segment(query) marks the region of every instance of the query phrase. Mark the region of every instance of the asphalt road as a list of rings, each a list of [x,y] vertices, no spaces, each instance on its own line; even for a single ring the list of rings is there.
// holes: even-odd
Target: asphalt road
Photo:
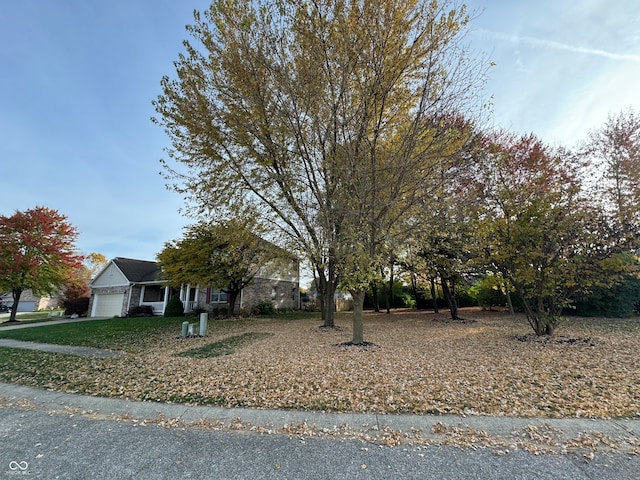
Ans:
[[[640,478],[640,457],[622,453],[598,454],[590,461],[576,455],[533,455],[519,450],[503,456],[496,455],[489,449],[472,450],[446,446],[412,447],[384,447],[357,440],[334,438],[303,438],[224,430],[216,431],[193,428],[166,428],[156,425],[143,425],[126,420],[96,419],[73,415],[6,407],[0,409],[0,478],[67,479],[209,479],[460,479],[634,479]]]

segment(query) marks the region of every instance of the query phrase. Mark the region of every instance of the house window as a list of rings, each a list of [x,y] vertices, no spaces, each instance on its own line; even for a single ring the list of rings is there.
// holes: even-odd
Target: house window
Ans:
[[[227,293],[224,292],[219,290],[211,289],[210,302],[211,303],[227,303]]]
[[[271,300],[273,301],[277,300],[277,291],[275,287],[273,287],[271,293]]]
[[[144,291],[143,302],[160,302],[164,301],[165,286],[156,285],[146,285]]]

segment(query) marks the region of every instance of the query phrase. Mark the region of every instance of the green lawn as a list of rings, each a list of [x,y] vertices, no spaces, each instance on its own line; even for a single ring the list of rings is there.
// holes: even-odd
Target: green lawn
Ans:
[[[60,315],[61,310],[55,310],[51,311],[23,312],[15,314],[19,324],[33,323],[40,322],[44,322],[63,319]],[[9,317],[7,316],[6,318],[2,317],[2,323],[0,323],[0,331],[3,327],[16,324],[12,322],[10,324],[8,321]],[[56,316],[49,316],[51,312]]]
[[[185,318],[148,317],[150,318],[119,318],[39,326],[35,328],[31,328],[11,330],[0,330],[0,338],[9,338],[17,340],[66,345],[82,346],[117,349],[140,342],[145,336],[174,329],[178,336],[181,330],[181,325]]]
[[[140,317],[136,318],[117,318],[50,325],[45,325],[34,328],[11,330],[4,330],[0,328],[0,338],[9,338],[17,340],[65,345],[84,346],[99,348],[124,349],[140,347],[142,348],[157,336],[173,332],[178,337],[181,333],[181,326],[183,322],[198,323],[199,319],[192,317]],[[208,330],[212,333],[216,331],[223,330],[230,325],[240,325],[252,320],[247,319],[217,320],[210,319],[208,323]],[[278,320],[286,321],[304,318],[319,318],[319,314],[315,313],[294,312],[277,316]]]

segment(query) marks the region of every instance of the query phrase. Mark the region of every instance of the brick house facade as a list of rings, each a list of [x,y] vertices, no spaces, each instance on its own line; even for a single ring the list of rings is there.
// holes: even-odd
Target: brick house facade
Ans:
[[[156,262],[116,257],[93,279],[90,285],[91,293],[89,307],[89,316],[126,316],[132,307],[146,305],[151,306],[155,314],[162,315],[169,298],[174,295],[179,295],[187,313],[199,309],[214,314],[228,309],[226,295],[210,287],[197,285],[184,285],[180,288],[170,287],[167,281],[160,278],[160,269]],[[277,309],[289,308],[300,309],[299,264],[297,259],[291,258],[285,261],[281,259],[266,264],[242,291],[236,304],[237,308],[253,309],[259,302],[270,301]]]

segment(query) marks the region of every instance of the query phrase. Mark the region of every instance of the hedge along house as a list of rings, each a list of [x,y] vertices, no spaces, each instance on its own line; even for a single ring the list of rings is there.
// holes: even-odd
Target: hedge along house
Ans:
[[[96,317],[126,316],[133,307],[146,305],[151,306],[156,315],[162,315],[169,299],[172,295],[179,295],[184,305],[186,313],[199,309],[213,313],[228,309],[227,294],[211,287],[196,285],[185,285],[180,288],[170,287],[167,280],[161,278],[161,270],[156,262],[116,257],[110,261],[90,283],[91,294],[89,306],[89,316]],[[278,308],[300,308],[299,264],[296,258],[285,262],[281,260],[272,262],[262,267],[251,283],[241,291],[236,307],[250,309],[264,301],[272,302]]]

